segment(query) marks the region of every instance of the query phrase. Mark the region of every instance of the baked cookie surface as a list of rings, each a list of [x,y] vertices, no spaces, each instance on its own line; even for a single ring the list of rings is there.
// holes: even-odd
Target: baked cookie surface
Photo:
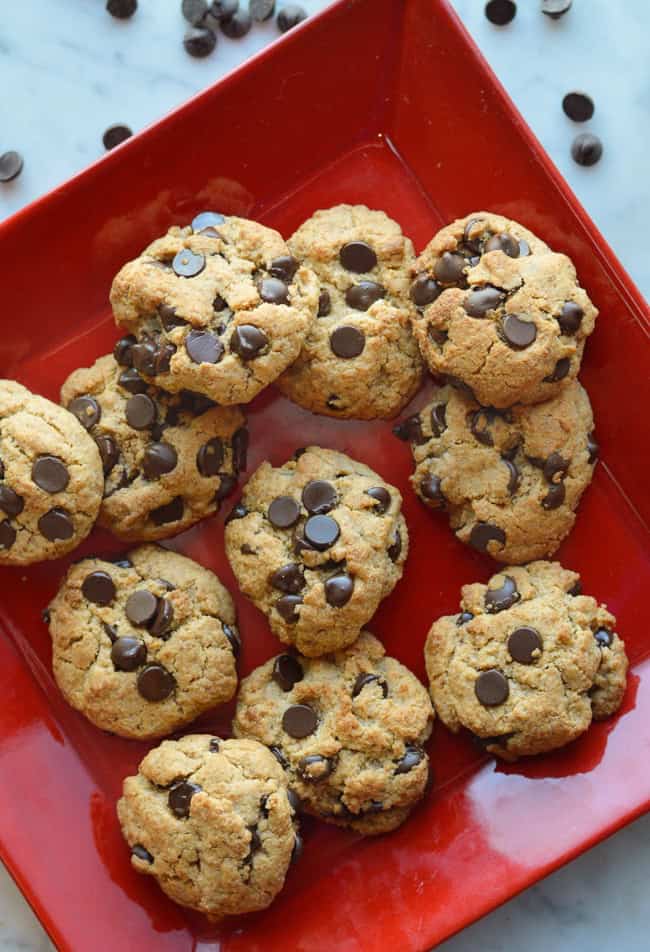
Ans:
[[[130,364],[129,347],[120,343],[115,347],[122,366],[110,354],[98,359],[93,366],[74,371],[62,386],[61,401],[80,420],[99,448],[105,476],[104,496],[98,522],[125,541],[157,540],[176,534],[217,511],[222,501],[235,487],[240,469],[245,468],[248,437],[243,413],[236,407],[217,407],[207,398],[187,392],[169,394],[147,383]]]
[[[98,514],[102,496],[102,466],[97,448],[74,417],[64,409],[11,380],[0,380],[0,565],[23,565],[60,557],[73,549],[90,533]]]
[[[291,859],[297,859],[301,848],[292,803],[283,771],[268,749],[252,740],[223,740],[207,734],[188,735],[177,741],[165,741],[142,760],[136,775],[125,779],[117,810],[122,832],[131,850],[131,863],[138,872],[154,877],[163,891],[174,901],[215,919],[266,908],[282,888]]]
[[[126,264],[112,281],[111,302],[117,324],[138,339],[132,351],[133,367],[168,392],[187,389],[204,394],[222,405],[246,403],[282,373],[297,356],[317,310],[318,288],[315,276],[293,258],[279,233],[248,219],[205,212],[197,216],[190,227],[173,229],[149,245],[138,258]]]
[[[410,323],[414,309],[409,298],[409,273],[414,261],[413,247],[409,239],[403,236],[399,225],[382,212],[369,209],[365,206],[341,205],[318,211],[297,230],[288,242],[293,255],[315,273],[320,283],[318,318],[312,323],[298,358],[277,382],[280,390],[298,404],[314,412],[336,417],[368,419],[395,416],[416,392],[422,379],[423,365]]]
[[[157,546],[145,545],[131,551],[128,556],[113,563],[91,557],[72,565],[48,610],[53,649],[53,673],[66,700],[98,727],[121,736],[142,739],[162,736],[188,723],[203,712],[233,697],[238,683],[236,661],[240,646],[233,601],[215,574],[183,556]]]
[[[428,757],[422,746],[431,733],[433,713],[426,689],[408,669],[386,654],[382,644],[366,630],[352,646],[333,655],[313,660],[291,654],[281,655],[258,668],[242,682],[233,729],[236,736],[254,738],[268,746],[285,769],[293,792],[298,796],[303,810],[320,818],[367,835],[388,832],[401,824],[425,792],[429,774]]]
[[[284,643],[294,644],[303,655],[318,656],[350,644],[401,577],[408,548],[408,532],[401,511],[401,493],[365,465],[333,450],[309,447],[278,468],[264,462],[245,485],[241,501],[228,516],[225,532],[226,552],[241,589],[268,617],[272,630]]]
[[[488,212],[476,212],[445,227],[431,241],[414,265],[411,297],[417,308],[413,329],[425,361],[434,373],[446,375],[453,383],[470,390],[480,404],[503,408],[518,403],[538,403],[552,398],[578,374],[586,338],[593,332],[597,311],[584,290],[579,286],[572,262],[564,255],[552,253],[545,244],[517,223]]]
[[[576,380],[546,403],[532,406],[521,405],[502,411],[484,407],[448,384],[435,391],[433,399],[420,413],[403,421],[394,432],[411,443],[416,468],[410,482],[421,500],[431,508],[447,510],[451,528],[462,541],[500,561],[521,563],[552,555],[573,527],[581,496],[591,480],[598,454],[591,407],[585,391]]]
[[[592,597],[582,595],[579,574],[563,569],[560,564],[538,561],[522,567],[508,566],[486,584],[464,585],[459,614],[438,619],[431,628],[425,646],[425,659],[434,709],[445,725],[456,733],[462,726],[474,733],[489,752],[509,761],[521,755],[542,753],[563,746],[583,733],[594,719],[602,719],[617,711],[625,691],[628,664],[624,644],[615,631],[616,619]]]

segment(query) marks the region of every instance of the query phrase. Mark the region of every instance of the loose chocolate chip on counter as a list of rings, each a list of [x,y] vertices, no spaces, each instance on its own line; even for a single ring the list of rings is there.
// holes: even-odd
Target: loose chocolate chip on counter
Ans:
[[[23,168],[24,162],[21,154],[14,150],[10,150],[0,155],[0,182],[9,182],[16,178],[21,172]]]
[[[284,33],[291,29],[307,18],[307,13],[301,6],[294,4],[290,4],[283,7],[277,15],[277,25],[280,31]]]
[[[426,273],[422,273],[416,277],[411,286],[410,291],[410,297],[416,307],[423,308],[437,299],[443,289]]]
[[[146,862],[150,864],[154,862],[154,858],[143,846],[139,844],[135,844],[131,849],[132,855],[141,860]]]
[[[241,639],[238,632],[234,627],[222,622],[222,626],[223,632],[230,644],[235,659],[238,659],[241,649]]]
[[[544,378],[544,382],[558,382],[566,377],[570,369],[570,358],[566,357],[558,360],[552,374]]]
[[[570,92],[563,97],[562,104],[562,108],[567,117],[576,122],[583,122],[591,119],[594,113],[594,104],[592,99],[586,94],[579,92]]]
[[[508,681],[504,675],[499,671],[495,669],[491,669],[481,673],[477,678],[475,682],[475,693],[480,703],[484,706],[497,706],[505,702],[509,695],[509,686]]]
[[[301,495],[302,503],[310,514],[314,515],[327,513],[337,505],[338,499],[336,491],[332,484],[324,480],[311,480],[304,488]]]
[[[407,773],[417,766],[423,759],[425,755],[423,750],[417,747],[410,745],[406,747],[404,755],[398,764],[395,770],[396,775]]]
[[[446,251],[442,255],[437,262],[434,269],[434,275],[437,282],[443,285],[451,285],[455,284],[463,278],[464,272],[467,262],[463,256],[459,254]]]
[[[170,809],[176,817],[180,819],[188,817],[190,813],[190,803],[193,797],[202,790],[200,785],[184,780],[176,782],[171,786],[168,797],[168,804]]]
[[[462,611],[458,616],[456,620],[456,625],[459,626],[463,625],[472,620],[474,617],[473,613],[466,611]]]
[[[69,485],[70,475],[68,469],[60,459],[54,456],[48,455],[42,455],[35,460],[32,467],[31,476],[34,483],[47,493],[54,494],[63,491]]]
[[[544,14],[552,19],[558,19],[571,9],[572,0],[541,0],[541,9]]]
[[[420,491],[422,495],[428,502],[437,504],[437,506],[442,506],[445,502],[445,498],[441,488],[441,478],[434,474],[430,474],[422,478],[420,485]]]
[[[71,517],[64,509],[58,508],[53,508],[39,518],[38,523],[38,527],[41,534],[49,541],[64,541],[70,539],[74,533],[74,526]]]
[[[177,496],[168,503],[150,511],[149,515],[154,524],[158,525],[162,525],[182,519],[184,511],[184,504],[181,496]]]
[[[125,612],[130,621],[135,625],[139,626],[146,625],[155,615],[158,605],[157,597],[151,592],[145,589],[138,589],[131,594],[128,599],[125,606]]]
[[[117,363],[121,366],[128,367],[132,366],[132,360],[131,349],[136,342],[136,338],[132,335],[126,335],[117,341],[113,350],[113,355]]]
[[[238,473],[246,469],[247,463],[247,454],[249,442],[249,434],[246,427],[240,427],[233,435],[231,442],[233,462],[233,467],[236,473]]]
[[[222,214],[211,211],[205,211],[196,215],[192,221],[191,226],[192,230],[196,233],[199,233],[207,228],[214,228],[224,223],[226,219]]]
[[[269,274],[274,278],[280,279],[287,284],[290,284],[299,266],[299,262],[293,256],[285,255],[272,260],[268,268]]]
[[[107,128],[103,135],[102,140],[104,146],[106,150],[111,150],[132,136],[133,132],[129,127],[123,124],[116,124]]]
[[[249,0],[249,8],[252,18],[257,22],[263,22],[272,17],[275,11],[275,0]]]
[[[259,356],[267,346],[269,342],[268,338],[265,332],[253,325],[247,324],[243,324],[236,327],[230,339],[230,347],[231,351],[237,354],[242,360],[246,361],[254,359]]]
[[[111,659],[115,668],[118,670],[129,672],[133,671],[145,663],[147,655],[147,650],[145,645],[140,639],[130,636],[119,637],[113,642],[111,650]]]
[[[296,739],[300,739],[310,735],[315,731],[318,725],[318,718],[314,710],[307,705],[301,704],[297,705],[293,705],[285,710],[282,720],[282,726],[285,732]]]
[[[346,605],[352,596],[354,589],[354,579],[346,573],[342,573],[331,577],[325,581],[324,586],[325,595],[327,603],[333,607],[340,608]]]
[[[575,162],[580,165],[587,167],[595,165],[601,158],[603,151],[603,146],[601,140],[596,136],[590,133],[580,133],[574,140],[571,147],[571,154]]]
[[[198,451],[196,461],[197,468],[201,475],[205,477],[212,477],[218,474],[224,459],[224,452],[222,440],[217,436],[203,445]]]
[[[582,309],[576,302],[568,301],[563,304],[560,314],[557,318],[558,323],[563,334],[570,336],[574,335],[580,327],[584,314]]]
[[[237,11],[230,16],[221,18],[220,23],[222,32],[228,37],[232,39],[238,39],[243,37],[248,34],[252,26],[252,18],[248,10],[240,7]]]
[[[276,528],[283,529],[289,528],[297,522],[300,514],[300,506],[291,496],[281,496],[275,498],[270,504],[267,512],[267,516],[272,525]]]
[[[503,26],[511,22],[514,18],[516,14],[516,3],[511,0],[489,0],[485,7],[485,15],[492,24],[499,26]]]
[[[566,494],[565,484],[561,481],[560,483],[551,485],[550,489],[546,495],[541,501],[542,507],[546,510],[553,510],[559,507],[564,501]]]
[[[282,618],[289,624],[294,624],[299,620],[299,616],[296,610],[298,606],[303,603],[303,598],[298,595],[287,594],[278,599],[275,604],[275,608]]]
[[[484,247],[484,252],[499,250],[503,252],[510,257],[515,258],[519,257],[520,251],[519,242],[510,233],[505,232],[490,236]]]
[[[174,615],[172,602],[165,598],[158,598],[156,611],[149,625],[150,633],[165,640],[169,637],[169,630],[172,624]]]
[[[365,273],[371,271],[377,264],[377,256],[373,249],[366,243],[362,241],[352,241],[347,243],[340,249],[339,256],[340,263],[347,270],[356,273]]]
[[[546,480],[550,483],[556,483],[564,479],[568,473],[569,465],[569,461],[565,459],[557,452],[552,452],[543,464],[543,473]]]
[[[467,314],[476,318],[484,318],[488,312],[497,308],[503,301],[505,297],[505,293],[489,284],[480,288],[475,289],[469,292],[466,297],[463,305]]]
[[[107,0],[106,5],[106,9],[111,16],[120,19],[126,19],[131,17],[137,10],[137,0]]]
[[[299,662],[294,656],[288,654],[284,654],[277,657],[273,666],[272,677],[276,684],[285,692],[290,692],[296,683],[303,680],[304,674],[303,670]]]
[[[239,7],[239,0],[213,0],[210,4],[208,12],[206,16],[207,25],[216,24],[236,13]]]
[[[198,275],[205,269],[205,258],[203,254],[194,252],[186,248],[177,252],[172,262],[172,268],[177,276],[181,277],[190,278]],[[210,32],[208,31],[189,31],[190,33],[195,32]]]
[[[397,563],[402,551],[402,540],[400,530],[396,528],[393,539],[387,551],[388,556],[393,563]]]
[[[400,440],[420,445],[428,441],[423,432],[420,416],[416,414],[402,421],[393,427],[393,434]]]
[[[110,575],[106,571],[99,570],[91,573],[85,577],[81,587],[82,593],[87,600],[95,604],[102,606],[110,604],[114,599],[116,595],[116,590],[115,585]]]
[[[150,480],[156,479],[174,470],[178,461],[177,453],[175,449],[171,444],[163,442],[155,442],[147,446],[143,455],[142,468],[145,477]]]
[[[156,421],[157,413],[156,405],[150,397],[145,394],[137,394],[130,397],[126,404],[125,413],[128,424],[134,429],[140,431],[148,428]]]
[[[603,627],[595,630],[594,637],[600,647],[610,647],[613,641],[613,635],[611,631]]]
[[[524,320],[516,314],[508,314],[504,316],[501,324],[501,328],[503,336],[506,341],[513,349],[520,350],[527,348],[535,341],[537,334],[537,329],[535,323],[528,320]]]
[[[371,305],[385,296],[385,288],[381,285],[372,281],[362,281],[347,289],[345,296],[346,302],[349,307],[364,312],[368,310]]]
[[[16,530],[12,527],[8,521],[6,520],[0,522],[0,550],[7,550],[11,548],[15,541],[17,534]]]
[[[261,280],[258,285],[258,292],[262,300],[268,303],[275,304],[287,304],[289,300],[289,288],[285,282],[277,278],[269,277]]]
[[[101,417],[101,408],[96,399],[90,396],[82,396],[74,399],[68,405],[67,409],[75,416],[85,429],[89,429],[99,421]]]
[[[370,673],[360,673],[356,679],[352,691],[352,698],[356,698],[361,692],[365,686],[376,683],[381,688],[384,700],[388,695],[388,687],[386,681],[378,675]]]
[[[307,542],[315,549],[319,551],[324,551],[335,543],[339,536],[340,532],[339,526],[335,520],[329,516],[325,515],[315,515],[306,520],[304,527],[304,535]]]
[[[334,329],[330,336],[330,347],[333,353],[337,356],[346,359],[354,358],[360,355],[363,351],[365,347],[365,336],[362,331],[355,327],[350,325],[343,325]]]
[[[588,436],[587,440],[588,462],[591,464],[595,463],[599,455],[600,449],[599,445],[595,439],[595,433],[592,431]]]
[[[513,605],[520,600],[520,594],[512,577],[505,575],[502,583],[498,588],[487,588],[484,600],[486,611],[491,614],[497,613],[509,609]]]
[[[532,664],[536,659],[535,652],[542,652],[543,648],[542,640],[537,630],[528,626],[523,626],[518,628],[510,634],[507,644],[508,650],[513,661],[527,665]]]
[[[185,340],[185,348],[191,360],[196,364],[206,363],[217,364],[221,359],[224,352],[224,346],[213,334],[206,332],[193,330],[189,333]]]
[[[160,664],[155,663],[144,666],[137,676],[137,689],[141,696],[150,701],[162,701],[173,693],[175,686],[175,680],[169,671]]]
[[[182,0],[181,8],[182,15],[186,21],[193,25],[198,25],[208,11],[208,5],[207,0]]]
[[[147,389],[147,384],[140,375],[134,368],[126,368],[120,375],[118,379],[118,384],[129,393],[134,394],[143,394]]]
[[[323,289],[319,294],[318,309],[317,317],[323,317],[329,315],[331,308],[331,298],[329,292]]]
[[[508,491],[510,495],[514,495],[520,483],[521,476],[518,468],[514,462],[506,458],[502,458],[502,461],[509,470]]]
[[[211,54],[216,45],[217,39],[216,35],[213,30],[206,27],[197,26],[195,27],[190,27],[185,33],[183,40],[183,45],[187,53],[195,58],[203,58]],[[201,267],[198,271],[182,274],[186,277],[191,277],[198,273],[203,268]],[[174,266],[174,270],[178,275],[182,273]]]
[[[334,764],[330,759],[319,754],[312,754],[304,757],[298,762],[297,771],[303,781],[310,783],[322,781],[328,777],[332,772]]]
[[[390,507],[391,499],[390,493],[383,487],[373,487],[365,491],[366,495],[370,496],[375,502],[373,509],[379,515],[383,515],[388,509]]]
[[[305,583],[303,572],[301,566],[295,563],[290,563],[281,567],[271,574],[269,581],[271,585],[278,590],[288,594],[296,594],[301,591]]]
[[[244,503],[238,502],[233,508],[228,515],[225,521],[225,525],[232,521],[243,518],[248,514],[248,509],[242,504]]]

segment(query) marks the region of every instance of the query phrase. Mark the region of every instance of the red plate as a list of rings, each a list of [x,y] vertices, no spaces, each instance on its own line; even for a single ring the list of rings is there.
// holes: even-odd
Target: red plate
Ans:
[[[67,562],[0,572],[0,672],[4,713],[0,721],[1,855],[60,949],[254,950],[325,949],[340,952],[426,949],[643,812],[650,802],[650,635],[643,607],[650,584],[647,408],[650,404],[649,322],[643,300],[524,123],[450,9],[439,0],[342,0],[180,109],[0,227],[0,257],[3,267],[0,372],[54,399],[66,374],[108,350],[116,335],[107,306],[111,276],[153,237],[205,207],[260,217],[287,235],[315,209],[348,200],[386,209],[421,248],[438,226],[473,209],[490,208],[523,222],[556,249],[569,253],[601,314],[581,375],[594,405],[603,457],[561,558],[616,615],[633,664],[622,712],[559,753],[506,767],[478,755],[469,742],[437,725],[430,748],[437,781],[435,789],[402,830],[376,841],[313,823],[305,823],[305,853],[270,910],[216,930],[167,901],[152,881],[134,874],[113,813],[122,778],[135,767],[146,747],[101,734],[64,704],[51,678],[49,638],[39,612],[54,593]],[[393,653],[423,677],[422,645],[432,618],[457,609],[460,584],[488,577],[496,566],[456,541],[442,518],[423,510],[407,487],[411,456],[385,423],[338,422],[309,415],[269,390],[250,407],[252,469],[265,457],[277,464],[308,441],[339,448],[366,462],[403,490],[413,548],[403,580],[371,625]],[[174,540],[173,545],[216,571],[234,589],[234,581],[223,556],[222,515]],[[238,597],[246,673],[279,649],[259,613]],[[98,531],[80,552],[117,550],[113,540]],[[227,731],[229,711],[202,720],[201,727]]]

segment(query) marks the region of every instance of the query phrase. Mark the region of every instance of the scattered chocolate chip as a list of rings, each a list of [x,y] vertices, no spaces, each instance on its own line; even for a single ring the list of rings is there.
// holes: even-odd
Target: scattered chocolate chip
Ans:
[[[74,399],[69,403],[67,409],[75,416],[85,429],[89,429],[99,421],[101,417],[101,408],[96,399],[90,396],[82,396]]]
[[[134,856],[143,861],[150,863],[150,864],[154,862],[154,858],[141,844],[136,844],[131,848],[131,852]]]
[[[125,413],[128,424],[134,429],[140,431],[148,428],[156,421],[157,413],[156,405],[148,395],[144,394],[135,394],[129,398],[126,404]]]
[[[583,122],[591,119],[594,113],[594,105],[593,101],[588,95],[578,92],[572,92],[565,95],[562,101],[562,108],[567,117],[576,122]]]
[[[118,670],[129,672],[134,671],[146,662],[147,650],[145,644],[139,639],[132,636],[118,637],[113,643],[111,650],[111,659],[115,668]]]
[[[599,455],[600,448],[595,439],[595,434],[593,430],[587,437],[588,463],[592,464],[595,463]]]
[[[542,507],[546,510],[553,510],[559,507],[563,502],[566,495],[565,483],[561,482],[551,486],[546,496],[541,501]]]
[[[208,11],[208,3],[204,0],[182,0],[181,7],[182,16],[192,25],[198,25]]]
[[[417,766],[425,757],[424,751],[420,748],[410,745],[406,747],[405,752],[402,758],[399,762],[395,770],[396,775],[407,773]]]
[[[281,496],[275,498],[270,504],[267,512],[267,516],[272,525],[276,528],[283,529],[289,528],[296,523],[300,515],[300,506],[291,496]]]
[[[349,307],[364,312],[368,310],[371,305],[385,296],[385,288],[381,285],[372,281],[362,281],[347,289],[345,296],[346,302]]]
[[[283,33],[291,29],[307,18],[307,13],[301,6],[294,4],[288,4],[283,7],[278,14],[276,22],[279,30]],[[362,244],[360,241],[356,244]],[[350,268],[349,270],[355,270]]]
[[[542,640],[537,630],[528,626],[523,626],[518,628],[510,634],[507,644],[508,650],[513,661],[523,664],[528,665],[534,662],[537,658],[535,652],[542,652],[543,648]]]
[[[128,599],[125,606],[125,612],[130,621],[136,626],[146,625],[155,615],[157,608],[157,599],[155,595],[146,589],[138,589],[131,594]]]
[[[571,9],[572,0],[541,0],[541,9],[543,13],[552,19],[558,19]]]
[[[505,702],[509,695],[509,683],[505,676],[499,671],[495,669],[491,669],[481,673],[477,678],[475,682],[475,693],[480,703],[484,706],[497,706]]]
[[[484,318],[488,312],[497,308],[503,301],[505,297],[504,293],[498,289],[487,284],[486,286],[470,291],[465,298],[463,306],[467,314],[476,318]]]
[[[166,504],[156,508],[150,511],[149,516],[154,523],[159,526],[172,522],[181,520],[184,512],[184,504],[181,496],[177,496]]]
[[[53,508],[38,519],[38,527],[41,534],[50,541],[62,541],[70,539],[74,533],[74,526],[70,516],[63,508]]]
[[[0,522],[0,550],[7,550],[11,548],[15,541],[17,534],[16,530],[12,527],[8,521],[6,520]]]
[[[574,140],[571,147],[571,154],[575,162],[580,165],[588,167],[596,164],[601,158],[603,151],[603,146],[601,140],[596,136],[590,133],[580,133]]]
[[[239,9],[239,0],[212,0],[206,18],[206,24],[210,26],[215,25],[232,16]]]
[[[24,163],[22,155],[14,150],[10,150],[0,155],[0,181],[5,183],[13,180],[21,173]]]
[[[282,618],[289,624],[295,624],[299,618],[296,608],[303,603],[303,598],[298,595],[287,594],[278,599],[275,604],[275,608]]]
[[[226,518],[225,523],[226,524],[237,519],[243,518],[248,515],[248,511],[246,507],[240,502],[235,505]]]
[[[253,325],[247,324],[241,324],[235,328],[230,339],[230,350],[235,353],[244,361],[252,360],[258,357],[269,344],[269,340],[265,332]]]
[[[217,38],[213,30],[206,27],[197,26],[195,27],[190,27],[185,33],[183,40],[183,45],[187,53],[195,58],[202,58],[210,55],[216,46]],[[183,273],[179,271],[174,266],[174,271],[180,276],[191,277],[198,273],[203,267],[191,273]]]
[[[295,833],[294,845],[292,851],[291,859],[291,863],[295,863],[298,862],[302,854],[303,848],[303,842],[301,836],[297,833]]]
[[[190,804],[193,797],[202,790],[200,785],[184,780],[176,782],[171,786],[168,797],[168,804],[170,809],[177,818],[185,818],[189,816],[190,812]]]
[[[486,243],[484,249],[485,253],[497,250],[501,251],[510,257],[515,258],[519,256],[520,250],[518,241],[510,233],[504,232],[490,237]]]
[[[239,657],[241,649],[241,639],[238,632],[235,627],[222,622],[222,626],[223,632],[230,644],[235,660]]]
[[[155,442],[148,445],[145,450],[143,455],[142,466],[143,472],[145,477],[150,480],[156,479],[174,470],[177,464],[178,459],[176,450],[171,444],[163,442]],[[131,399],[139,399],[135,397]]]
[[[235,475],[220,473],[220,484],[214,495],[214,502],[219,503],[224,499],[232,492],[236,485],[237,481]]]
[[[502,461],[508,469],[509,473],[509,477],[507,489],[510,495],[514,495],[520,483],[521,475],[518,468],[514,462],[506,458],[502,458]]]
[[[421,480],[419,488],[421,494],[428,503],[435,503],[437,507],[443,506],[445,502],[445,498],[441,488],[441,478],[434,474],[428,474]]]
[[[580,327],[584,314],[583,310],[579,305],[572,301],[566,301],[563,305],[557,320],[563,334],[570,336],[574,335]]]
[[[602,627],[594,631],[594,637],[600,647],[610,647],[613,641],[613,635],[611,631],[606,628]]]
[[[134,368],[128,368],[119,375],[118,384],[129,393],[134,394],[143,394],[147,389],[148,385]]]
[[[104,571],[99,570],[93,572],[86,576],[82,584],[81,589],[82,593],[87,600],[95,604],[102,606],[110,604],[114,599],[116,595],[116,590],[115,585],[110,575]]]
[[[217,475],[224,459],[224,452],[222,440],[217,436],[203,445],[198,451],[196,461],[197,468],[201,475],[205,477],[212,477]]]
[[[300,739],[310,735],[315,731],[318,725],[318,718],[314,710],[309,706],[302,704],[293,705],[285,710],[282,720],[282,726],[285,732],[296,739]]]
[[[413,303],[419,308],[423,308],[435,301],[443,289],[428,274],[422,273],[416,277],[411,286],[410,291],[410,296]]]
[[[248,430],[244,427],[240,427],[233,435],[231,440],[232,456],[232,462],[235,472],[238,473],[246,469],[247,463],[247,455],[249,440],[249,435]]]
[[[329,315],[331,308],[331,298],[329,292],[323,288],[319,293],[318,310],[317,317],[323,317]]]
[[[537,329],[535,323],[528,320],[524,320],[516,314],[509,313],[505,315],[501,323],[501,331],[504,338],[511,348],[518,350],[522,350],[528,347],[535,341],[537,334]]]
[[[342,573],[331,577],[325,581],[324,586],[325,595],[327,603],[333,607],[340,608],[347,604],[352,596],[354,589],[354,579],[346,573]]]
[[[122,19],[130,18],[137,11],[137,0],[107,0],[106,5],[106,9],[109,14],[115,18]]]
[[[373,487],[365,491],[366,495],[370,496],[376,502],[372,509],[379,515],[383,515],[388,509],[390,507],[391,499],[390,493],[383,487]]]
[[[301,498],[303,504],[309,513],[313,515],[327,513],[337,505],[338,499],[336,491],[332,484],[324,480],[313,480],[306,484],[302,492]]]
[[[297,771],[303,781],[308,783],[319,782],[325,779],[331,774],[335,764],[328,758],[319,754],[312,754],[301,758],[297,766]]]
[[[434,270],[434,275],[438,283],[444,285],[453,285],[460,281],[464,275],[464,270],[467,265],[465,258],[459,254],[445,251],[436,263]]]
[[[174,615],[173,606],[171,602],[165,598],[158,598],[156,611],[148,627],[152,635],[165,639],[169,636],[169,630],[172,624]]]
[[[257,22],[263,22],[269,19],[275,13],[275,0],[249,0],[249,8],[252,18]]]
[[[102,140],[104,146],[106,150],[111,150],[134,135],[132,131],[127,125],[121,124],[116,124],[107,128],[103,135]]]
[[[200,233],[207,228],[214,228],[226,222],[225,217],[219,213],[211,211],[205,211],[196,215],[192,221],[191,226],[192,230],[196,233]]]
[[[402,540],[400,530],[396,528],[394,535],[393,540],[387,551],[389,557],[393,563],[397,563],[402,551]]]
[[[388,695],[388,687],[386,681],[378,675],[370,673],[360,673],[356,679],[352,691],[352,698],[356,698],[361,692],[365,686],[375,683],[381,688],[384,700]]]
[[[456,621],[456,625],[459,626],[463,625],[472,620],[474,617],[473,613],[466,611],[462,611],[458,616]]]
[[[280,279],[287,284],[290,284],[299,266],[299,262],[292,256],[288,255],[284,255],[272,260],[268,268],[269,274],[274,278]]]
[[[141,696],[150,701],[162,701],[173,693],[175,686],[175,680],[169,671],[160,664],[155,663],[147,665],[141,669],[137,677],[137,689]]]
[[[282,654],[276,658],[273,667],[272,675],[273,679],[283,692],[287,692],[291,691],[296,683],[303,680],[304,673],[299,661],[294,656],[287,654]]]
[[[413,415],[393,427],[393,433],[397,438],[406,442],[410,442],[420,446],[428,440],[423,433],[421,420],[419,415]]]
[[[319,551],[324,551],[335,543],[339,536],[340,532],[339,526],[335,520],[329,516],[325,515],[314,515],[307,519],[303,530],[305,538],[312,547]]]
[[[191,360],[196,364],[206,363],[217,364],[221,359],[224,352],[224,346],[213,334],[206,332],[193,330],[189,333],[185,340],[185,348]]]
[[[552,374],[544,378],[544,382],[558,382],[566,377],[570,369],[570,358],[566,357],[558,360]]]
[[[377,264],[377,256],[373,249],[366,243],[362,241],[352,241],[347,243],[340,249],[339,256],[340,263],[347,270],[356,273],[365,273],[371,271]]]
[[[240,7],[232,16],[226,17],[222,17],[220,23],[222,32],[228,37],[232,39],[238,39],[244,37],[250,30],[252,26],[252,19],[248,10]]]
[[[295,563],[289,563],[277,569],[270,577],[269,581],[274,588],[287,594],[296,594],[301,591],[305,583],[303,572],[301,566]]]
[[[485,15],[491,23],[498,26],[502,26],[506,25],[512,21],[516,14],[516,3],[511,0],[489,0],[485,7]]]
[[[262,300],[268,303],[275,304],[289,304],[289,290],[287,284],[280,279],[269,277],[261,280],[258,286],[258,292]]]
[[[333,353],[337,356],[346,359],[354,358],[360,355],[363,351],[365,347],[365,336],[363,332],[354,326],[348,325],[341,325],[333,330],[330,336],[330,347]]]
[[[492,588],[488,587],[485,594],[484,603],[487,612],[493,614],[508,609],[520,600],[520,594],[513,578],[504,574],[502,584],[496,588]]]

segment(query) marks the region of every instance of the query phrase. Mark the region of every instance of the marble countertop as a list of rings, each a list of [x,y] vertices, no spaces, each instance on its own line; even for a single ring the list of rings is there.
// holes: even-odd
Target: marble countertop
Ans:
[[[0,185],[0,219],[57,185],[103,153],[102,134],[109,125],[126,122],[135,132],[206,86],[278,35],[273,22],[260,26],[239,42],[220,37],[216,53],[204,60],[191,59],[183,50],[180,0],[139,0],[139,11],[132,21],[114,21],[104,12],[104,0],[48,0],[45,18],[43,0],[24,0],[7,6],[0,27],[0,86],[3,90],[0,152],[17,148],[25,157],[24,172],[14,182]],[[451,0],[514,101],[641,290],[650,295],[650,262],[644,240],[650,208],[650,179],[647,168],[650,85],[647,51],[650,10],[646,0],[575,0],[567,17],[554,23],[540,14],[538,0],[521,0],[515,21],[499,30],[485,20],[482,0]],[[650,819],[647,815],[442,945],[445,952],[493,952],[565,950],[584,952],[615,947],[618,952],[647,952],[650,929],[650,906],[647,902],[647,871],[650,860]],[[0,866],[0,952],[52,949],[48,939],[6,872]],[[582,130],[594,131],[605,143],[602,162],[590,169],[578,167],[569,156],[573,135]],[[596,102],[596,113],[590,122],[577,127],[561,111],[562,96],[570,90],[586,90]],[[326,0],[301,0],[310,13],[326,7]]]

